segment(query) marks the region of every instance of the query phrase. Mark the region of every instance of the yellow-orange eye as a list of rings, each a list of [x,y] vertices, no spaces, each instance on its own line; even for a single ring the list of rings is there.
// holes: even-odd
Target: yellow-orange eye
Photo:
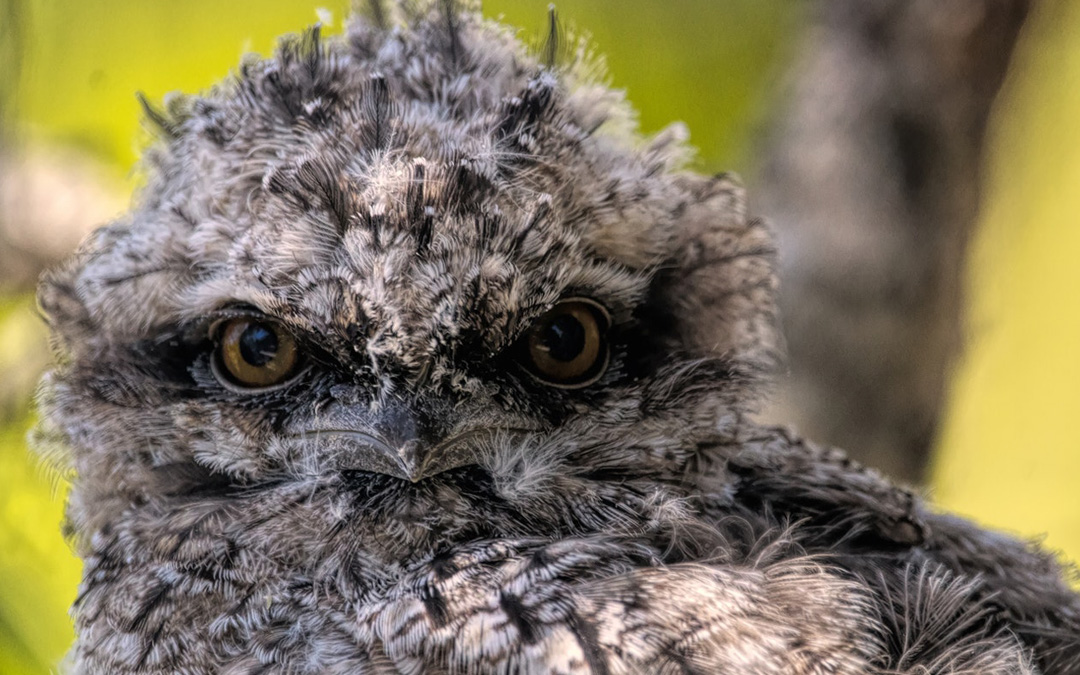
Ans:
[[[274,386],[287,380],[294,372],[299,359],[296,344],[292,336],[275,322],[250,318],[237,318],[226,321],[221,328],[219,335],[217,371],[219,376],[232,385],[250,389],[260,389]]]
[[[524,341],[526,365],[535,377],[548,384],[566,388],[579,388],[594,383],[603,374],[608,362],[608,351],[606,333],[610,322],[607,312],[599,304],[587,299],[576,298],[563,301],[539,318],[528,331]]]

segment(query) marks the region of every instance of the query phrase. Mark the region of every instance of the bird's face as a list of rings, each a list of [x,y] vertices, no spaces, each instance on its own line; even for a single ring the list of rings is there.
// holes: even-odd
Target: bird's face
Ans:
[[[621,103],[603,88],[569,88],[541,66],[526,67],[498,53],[476,55],[471,94],[455,102],[427,100],[412,71],[395,73],[391,63],[363,60],[338,46],[339,52],[284,50],[276,60],[250,67],[233,90],[195,101],[170,125],[139,206],[129,217],[98,232],[71,263],[44,281],[40,298],[66,359],[46,389],[45,406],[63,444],[72,448],[86,497],[119,504],[177,494],[292,484],[361,492],[390,519],[420,518],[437,531],[440,512],[479,511],[461,496],[476,493],[485,505],[504,504],[523,518],[586,519],[593,500],[643,494],[634,481],[677,480],[700,443],[748,405],[746,379],[773,356],[771,244],[761,225],[747,222],[738,188],[725,178],[705,179],[672,171],[682,153],[678,134],[667,133],[642,148],[603,128],[606,119],[622,116]]]
[[[506,460],[506,454],[562,455],[613,438],[603,428],[606,415],[616,429],[634,418],[630,399],[661,366],[662,332],[646,332],[639,312],[647,303],[655,263],[636,269],[596,254],[546,194],[494,195],[455,214],[446,203],[453,179],[427,159],[406,156],[358,175],[335,175],[343,199],[358,205],[368,217],[340,230],[325,211],[301,212],[289,200],[264,192],[247,200],[248,231],[210,248],[234,261],[228,279],[197,280],[186,290],[171,331],[183,354],[176,393],[206,459],[221,455],[212,447],[229,446],[229,459],[213,467],[242,480],[343,471],[376,473],[414,484],[459,467]],[[395,184],[380,172],[411,177]],[[364,185],[386,190],[380,195],[364,194]],[[193,267],[211,267],[212,261],[197,260]],[[388,205],[372,218],[373,204]]]

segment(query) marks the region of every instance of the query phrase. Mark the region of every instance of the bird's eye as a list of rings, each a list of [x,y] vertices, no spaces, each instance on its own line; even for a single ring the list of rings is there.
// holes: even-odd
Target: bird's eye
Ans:
[[[245,389],[263,389],[285,382],[295,371],[299,359],[295,341],[289,333],[273,321],[248,318],[236,318],[224,322],[219,331],[215,369],[217,376],[228,384]]]
[[[526,367],[538,379],[550,385],[566,388],[578,388],[588,386],[600,378],[607,366],[608,356],[606,333],[610,324],[609,316],[603,307],[591,300],[579,298],[563,301],[539,318],[527,332],[524,342],[524,358]]]

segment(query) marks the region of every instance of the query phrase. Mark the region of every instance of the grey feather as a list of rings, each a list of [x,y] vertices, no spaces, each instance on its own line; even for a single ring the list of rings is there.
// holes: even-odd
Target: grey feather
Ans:
[[[43,279],[38,296],[57,348],[57,365],[42,384],[39,448],[75,475],[67,516],[86,570],[74,610],[78,637],[71,659],[78,673],[637,673],[1080,673],[1080,601],[1051,555],[927,510],[917,497],[843,457],[747,419],[783,352],[776,328],[774,245],[767,226],[747,214],[742,190],[731,176],[700,177],[686,170],[685,134],[679,126],[643,140],[621,95],[602,84],[587,58],[556,58],[555,31],[540,56],[519,45],[511,31],[449,2],[417,2],[391,8],[373,2],[372,19],[354,18],[345,37],[322,40],[316,30],[283,42],[274,58],[246,61],[232,80],[152,114],[164,137],[146,154],[147,183],[130,214],[96,232],[75,256]],[[521,361],[537,324],[566,298],[585,298],[605,342],[587,383],[552,387]],[[248,390],[223,376],[221,324],[251,315],[281,328],[303,353],[295,375]]]

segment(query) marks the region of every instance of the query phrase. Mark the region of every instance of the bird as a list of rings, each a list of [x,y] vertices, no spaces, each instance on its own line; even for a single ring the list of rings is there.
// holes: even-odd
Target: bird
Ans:
[[[767,222],[751,214],[737,177],[692,172],[686,129],[677,124],[645,138],[624,95],[609,86],[588,44],[568,38],[552,14],[547,40],[530,47],[472,3],[419,0],[359,10],[339,36],[322,36],[318,27],[284,39],[270,57],[245,59],[232,77],[203,93],[144,106],[158,136],[142,160],[146,179],[129,212],[94,232],[71,258],[42,277],[37,300],[52,334],[56,363],[42,379],[36,448],[72,480],[65,528],[85,568],[73,610],[77,638],[65,665],[73,673],[696,673],[809,674],[1080,673],[1080,605],[1071,568],[1038,547],[934,510],[912,491],[786,428],[761,425],[753,416],[784,360],[776,307],[775,244]]]

